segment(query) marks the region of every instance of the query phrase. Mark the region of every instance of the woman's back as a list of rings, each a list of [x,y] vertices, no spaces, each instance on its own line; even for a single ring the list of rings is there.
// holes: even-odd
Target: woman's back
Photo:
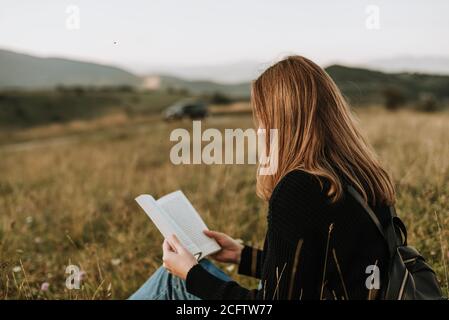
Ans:
[[[374,297],[373,292],[369,293],[368,286],[376,285],[375,281],[376,277],[382,282],[388,259],[386,243],[365,211],[350,195],[346,194],[336,203],[331,203],[326,195],[327,184],[324,180],[322,188],[316,177],[303,171],[296,170],[287,174],[279,183],[275,189],[270,200],[267,238],[265,242],[264,256],[281,255],[285,258],[284,263],[280,260],[264,263],[262,274],[266,274],[266,280],[266,291],[267,296],[297,299],[317,299],[321,298],[342,299],[365,299]],[[388,207],[380,206],[374,209],[381,223],[388,221]],[[269,274],[267,270],[278,270],[275,275]]]

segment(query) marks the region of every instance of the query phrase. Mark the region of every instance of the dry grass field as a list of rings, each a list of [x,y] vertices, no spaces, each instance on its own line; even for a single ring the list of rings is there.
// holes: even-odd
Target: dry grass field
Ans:
[[[257,245],[261,244],[265,231],[266,205],[255,196],[255,165],[172,165],[169,160],[170,147],[175,143],[169,141],[170,131],[179,126],[191,128],[191,121],[165,123],[156,118],[134,120],[118,117],[108,122],[45,127],[9,134],[8,143],[17,140],[22,144],[0,145],[0,299],[126,299],[160,265],[162,237],[133,199],[141,193],[149,193],[157,197],[178,189],[183,190],[204,218],[211,229],[216,229]],[[361,127],[395,180],[398,194],[397,209],[409,229],[409,242],[421,250],[435,269],[443,285],[447,288],[447,265],[449,256],[449,113],[426,114],[403,111],[393,113],[374,108],[356,111]],[[203,121],[203,127],[226,128],[246,128],[252,126],[251,116],[243,114],[213,116]],[[80,290],[67,290],[66,285],[66,267],[71,264],[79,266],[84,275]],[[245,285],[257,285],[251,279],[235,276],[236,269],[225,269]]]

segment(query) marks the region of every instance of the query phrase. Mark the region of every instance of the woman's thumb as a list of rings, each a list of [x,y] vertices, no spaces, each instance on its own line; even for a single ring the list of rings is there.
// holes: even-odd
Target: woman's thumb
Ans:
[[[204,230],[204,233],[209,237],[213,238],[217,238],[222,234],[220,233],[215,231],[209,230]]]

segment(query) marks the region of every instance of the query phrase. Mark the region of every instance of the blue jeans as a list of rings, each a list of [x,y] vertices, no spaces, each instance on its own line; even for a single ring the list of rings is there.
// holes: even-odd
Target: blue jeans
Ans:
[[[127,299],[132,300],[199,300],[201,299],[187,292],[185,281],[176,276],[170,274],[165,268],[159,267],[153,275],[133,294]],[[199,264],[212,274],[225,281],[231,281],[231,278],[207,259],[202,259]]]

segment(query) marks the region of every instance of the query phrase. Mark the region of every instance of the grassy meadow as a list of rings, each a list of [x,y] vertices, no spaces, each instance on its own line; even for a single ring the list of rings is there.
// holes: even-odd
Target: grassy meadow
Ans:
[[[169,159],[170,148],[175,143],[168,140],[171,130],[180,127],[191,128],[191,121],[165,123],[157,116],[129,117],[125,114],[117,114],[97,120],[72,122],[10,132],[0,140],[0,299],[125,299],[138,288],[161,263],[162,236],[133,199],[141,193],[149,193],[157,197],[178,189],[183,190],[206,221],[210,228],[222,231],[256,245],[261,245],[265,234],[266,204],[255,196],[255,165],[172,165]],[[356,109],[362,129],[395,179],[398,195],[396,208],[408,227],[410,243],[422,251],[437,272],[440,280],[447,290],[447,267],[449,256],[449,112],[421,113],[410,111],[389,112],[378,108]],[[252,119],[248,114],[211,115],[203,123],[203,128],[247,128],[252,126]],[[75,264],[85,273],[79,290],[66,289],[66,266]],[[255,280],[235,275],[236,269],[226,268],[227,272],[245,285],[256,286]]]

